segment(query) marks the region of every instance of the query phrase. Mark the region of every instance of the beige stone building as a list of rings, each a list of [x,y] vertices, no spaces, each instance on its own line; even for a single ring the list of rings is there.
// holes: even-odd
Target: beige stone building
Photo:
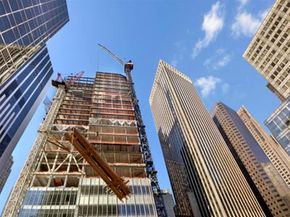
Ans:
[[[279,174],[287,185],[288,187],[288,191],[290,191],[290,158],[289,156],[281,146],[277,143],[273,137],[269,136],[256,120],[255,120],[245,107],[241,107],[238,112],[238,114],[259,145],[263,150]]]
[[[253,192],[256,186],[257,191],[256,195],[260,194],[260,195],[264,201],[266,206],[262,206],[269,209],[270,213],[266,216],[283,217],[290,216],[290,208],[280,195],[269,177],[265,171],[263,165],[270,162],[268,158],[263,151],[237,113],[232,109],[222,103],[217,103],[214,110],[214,119],[222,134],[227,142],[228,140],[228,145],[240,166],[245,175],[248,179],[249,183],[253,182],[255,186],[252,186]],[[263,205],[263,200],[259,202]]]
[[[268,82],[268,88],[276,94],[281,100],[285,100],[290,94],[290,4],[289,0],[276,0],[273,6],[262,23],[259,29],[250,43],[243,56]]]
[[[263,167],[265,171],[275,187],[287,206],[290,207],[290,193],[289,189],[287,185],[276,169],[272,163],[266,163],[268,164],[264,164]]]
[[[191,216],[213,216],[218,217],[241,216],[257,217],[266,215],[246,180],[244,176],[208,112],[200,99],[189,78],[170,65],[160,60],[157,70],[149,101],[155,122],[155,125],[158,132],[161,145],[177,206],[183,205],[186,209],[190,208],[193,212]],[[188,210],[181,210],[185,213],[177,213],[177,216],[188,216]]]

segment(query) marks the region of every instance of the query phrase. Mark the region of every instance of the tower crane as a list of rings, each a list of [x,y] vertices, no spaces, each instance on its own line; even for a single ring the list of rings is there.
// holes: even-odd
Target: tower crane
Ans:
[[[124,67],[124,71],[126,75],[130,77],[130,74],[134,67],[134,65],[132,61],[130,60],[127,62],[124,61],[119,57],[115,54],[113,53],[107,48],[103,45],[102,44],[98,44],[98,46],[108,53],[110,56]]]
[[[80,80],[84,73],[84,71],[79,71],[81,72],[76,73],[68,78],[69,79],[63,79],[62,75],[60,74],[62,73],[57,73],[57,78],[54,80],[52,80],[52,86],[57,87],[60,85],[65,86],[65,90],[67,91],[68,86],[73,84],[79,80]]]
[[[134,87],[134,84],[131,77],[131,71],[133,70],[134,66],[133,62],[130,60],[126,62],[119,57],[102,44],[97,45],[107,53],[116,61],[124,67],[124,72],[126,75],[128,83],[131,88],[130,94],[131,96],[137,123],[142,152],[146,166],[146,173],[148,177],[151,181],[151,186],[154,194],[154,198],[158,215],[160,217],[166,217],[167,215],[165,209],[163,198],[162,199],[160,188],[157,177],[157,172],[154,167],[150,149],[145,129],[145,124],[144,126],[141,111],[138,102]]]

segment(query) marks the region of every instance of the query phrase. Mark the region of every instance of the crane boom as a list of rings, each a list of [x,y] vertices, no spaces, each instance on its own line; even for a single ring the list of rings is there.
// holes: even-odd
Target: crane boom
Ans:
[[[98,44],[98,46],[102,48],[104,50],[110,55],[119,63],[123,66],[125,65],[124,61],[122,59],[112,52],[107,48],[101,44]]]
[[[130,74],[134,67],[134,65],[132,61],[130,60],[127,62],[126,62],[119,57],[115,54],[112,52],[107,48],[101,44],[98,44],[99,48],[100,47],[110,55],[110,56],[124,67],[124,72],[130,79],[131,81],[131,76]]]

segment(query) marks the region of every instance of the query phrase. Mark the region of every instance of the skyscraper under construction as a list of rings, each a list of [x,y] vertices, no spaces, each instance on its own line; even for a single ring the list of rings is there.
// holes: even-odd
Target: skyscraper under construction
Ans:
[[[158,196],[159,188],[140,112],[130,75],[125,76],[111,73],[97,72],[95,78],[87,78],[83,77],[78,80],[72,78],[65,82],[58,85],[57,92],[49,111],[39,130],[39,133],[28,159],[12,192],[4,210],[3,216],[64,216],[68,217],[81,216],[165,216],[161,196]],[[91,143],[99,154],[119,176],[126,180],[131,192],[129,197],[121,201],[108,189],[110,189],[76,149],[70,143],[66,138],[65,134],[75,128]]]

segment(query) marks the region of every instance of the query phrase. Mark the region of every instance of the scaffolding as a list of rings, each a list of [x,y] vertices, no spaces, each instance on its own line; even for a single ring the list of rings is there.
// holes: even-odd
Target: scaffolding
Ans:
[[[157,177],[157,172],[155,169],[147,137],[140,109],[135,91],[134,84],[131,75],[132,69],[133,71],[134,66],[133,62],[130,60],[126,62],[123,60],[102,44],[97,45],[101,48],[115,60],[123,66],[124,72],[126,74],[127,82],[130,88],[130,97],[132,101],[135,116],[137,124],[143,157],[146,165],[146,173],[148,177],[151,181],[151,186],[154,193],[154,197],[157,211],[159,217],[165,217],[167,216],[160,188]]]
[[[73,128],[73,132],[64,134],[66,137],[70,142],[78,151],[85,160],[89,163],[92,168],[105,182],[109,188],[111,190],[115,193],[120,200],[127,197],[130,193],[130,191],[126,184],[129,183],[115,173],[111,168],[106,161],[104,161],[96,151],[93,145],[90,144],[81,134],[76,128]],[[65,150],[69,151],[68,147],[64,147]]]
[[[147,189],[152,183],[152,175],[156,174],[152,168],[148,172],[148,155],[144,147],[144,136],[140,136],[140,120],[136,117],[135,106],[131,97],[131,87],[126,78],[118,74],[104,73],[97,73],[95,78],[87,78],[83,77],[71,84],[68,89],[65,85],[58,85],[57,94],[53,101],[49,111],[41,126],[38,136],[26,163],[4,209],[3,216],[23,216],[30,215],[37,211],[37,215],[42,216],[46,211],[45,201],[58,201],[58,210],[67,209],[58,212],[57,217],[62,213],[68,216],[84,216],[104,212],[103,204],[99,201],[96,210],[92,210],[87,202],[85,190],[88,183],[99,183],[98,190],[93,192],[98,192],[100,199],[104,193],[110,199],[106,207],[107,212],[122,215],[122,212],[144,212],[148,216],[158,216],[154,204],[152,191]],[[123,185],[129,179],[129,188],[132,194],[125,204],[118,203],[109,189],[105,187],[105,182],[97,181],[100,176],[86,157],[69,141],[67,135],[75,129],[80,132],[80,135],[86,139],[100,156],[121,179]],[[39,202],[32,201],[32,195],[42,192],[44,199]],[[58,197],[60,191],[66,192],[67,197],[61,194],[61,199],[53,199],[49,197]],[[57,209],[53,206],[50,211],[52,213]],[[128,190],[124,189],[123,194],[128,195]],[[33,204],[40,208],[35,209]],[[142,192],[142,197],[137,196]],[[116,190],[120,191],[121,187]]]

